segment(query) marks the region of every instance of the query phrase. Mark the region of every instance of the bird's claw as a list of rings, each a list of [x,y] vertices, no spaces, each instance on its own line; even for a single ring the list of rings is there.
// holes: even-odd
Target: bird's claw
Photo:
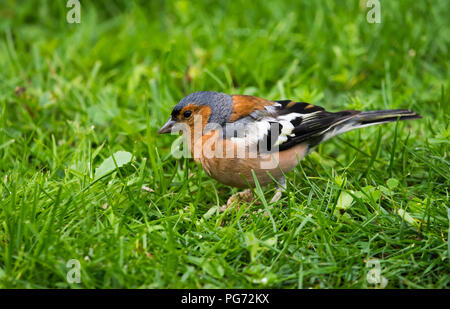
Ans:
[[[246,190],[239,192],[238,192],[234,194],[228,199],[227,203],[219,208],[219,212],[223,212],[227,210],[234,202],[238,202],[243,201],[249,203],[253,200],[253,194],[251,190],[250,189],[246,189]]]
[[[270,201],[271,204],[274,203],[278,202],[280,199],[282,195],[282,191],[281,190],[277,190],[276,192]]]

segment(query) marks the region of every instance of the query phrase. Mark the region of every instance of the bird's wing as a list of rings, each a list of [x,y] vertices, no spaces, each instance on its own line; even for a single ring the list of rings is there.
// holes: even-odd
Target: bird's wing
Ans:
[[[360,112],[354,111],[344,111],[335,113],[327,112],[324,108],[303,102],[296,102],[288,100],[276,101],[268,101],[254,97],[242,98],[244,96],[239,96],[238,105],[240,109],[234,108],[233,110],[240,111],[233,114],[240,115],[227,124],[224,130],[224,136],[238,142],[244,142],[250,145],[257,144],[259,151],[270,151],[275,150],[280,151],[288,149],[300,143],[307,142],[311,148],[327,138],[327,133],[330,135],[334,128]],[[247,106],[244,109],[244,102]]]

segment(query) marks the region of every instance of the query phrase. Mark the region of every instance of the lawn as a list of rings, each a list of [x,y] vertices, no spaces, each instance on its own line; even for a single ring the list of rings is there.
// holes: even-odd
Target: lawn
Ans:
[[[449,58],[450,34],[448,1],[381,1],[381,23],[368,23],[366,1],[262,1],[81,1],[80,23],[68,23],[66,1],[0,1],[0,288],[377,288],[450,288],[449,204],[450,145]],[[250,94],[273,100],[290,99],[320,105],[331,111],[409,108],[421,114],[423,119],[375,126],[353,131],[325,143],[288,174],[287,194],[270,209],[270,215],[258,212],[274,193],[274,185],[255,191],[257,198],[220,214],[218,210],[236,190],[212,179],[191,159],[175,159],[170,153],[175,136],[157,135],[158,128],[166,121],[172,108],[183,96],[203,89],[235,94]],[[67,280],[68,275],[79,263],[81,280]],[[123,156],[106,159],[120,150]]]

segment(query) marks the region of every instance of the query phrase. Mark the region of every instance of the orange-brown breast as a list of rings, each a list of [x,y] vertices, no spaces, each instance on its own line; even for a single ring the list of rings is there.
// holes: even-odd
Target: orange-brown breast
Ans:
[[[248,188],[247,181],[252,187],[254,184],[254,179],[252,173],[253,169],[260,185],[263,186],[273,182],[272,177],[277,181],[286,173],[293,169],[302,158],[306,155],[308,146],[305,144],[299,144],[287,150],[271,155],[260,155],[253,153],[249,153],[247,148],[244,152],[244,157],[237,157],[238,149],[239,146],[233,140],[218,140],[223,143],[221,152],[223,157],[212,156],[210,152],[208,157],[203,151],[203,155],[198,159],[201,163],[205,171],[212,177],[224,184],[240,188]],[[202,143],[211,138],[217,140],[217,135],[212,134],[204,137]],[[229,157],[230,153],[233,156]]]

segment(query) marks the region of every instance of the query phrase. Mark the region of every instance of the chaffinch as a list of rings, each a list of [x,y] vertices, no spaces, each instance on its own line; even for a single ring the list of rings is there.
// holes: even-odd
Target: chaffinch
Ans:
[[[223,93],[207,91],[199,91],[184,97],[173,109],[169,119],[158,132],[162,134],[181,129],[194,159],[202,164],[203,169],[212,177],[224,184],[240,188],[248,188],[255,185],[254,175],[262,187],[277,180],[278,184],[272,203],[279,200],[286,184],[285,174],[291,170],[309,153],[319,144],[339,134],[355,129],[377,124],[395,121],[422,118],[418,113],[404,109],[372,111],[365,112],[349,110],[337,112],[327,112],[324,108],[306,103],[287,100],[272,101],[250,95],[230,95]],[[228,206],[238,197],[248,196],[251,191],[248,190],[228,199]]]

